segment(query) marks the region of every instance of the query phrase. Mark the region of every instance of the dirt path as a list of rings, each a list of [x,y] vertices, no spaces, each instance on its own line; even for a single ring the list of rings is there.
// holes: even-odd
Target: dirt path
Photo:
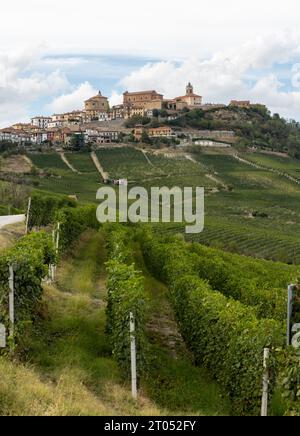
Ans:
[[[74,168],[67,158],[64,153],[60,152],[62,153],[59,153],[60,156],[63,161],[68,167],[71,171],[75,173],[80,174],[80,172]]]
[[[91,157],[96,167],[102,178],[104,182],[109,179],[109,173],[105,172],[95,152],[92,152],[91,155]]]
[[[228,186],[222,181],[213,175],[211,174],[205,174],[206,177],[212,181],[220,185],[226,190],[228,190]],[[192,155],[187,154],[186,156],[185,154],[185,158],[190,161],[199,165],[203,168],[207,170],[207,168],[191,156]]]
[[[240,162],[246,164],[255,168],[258,169],[266,171],[271,172],[280,176],[284,177],[293,182],[299,185],[300,185],[300,180],[295,178],[288,174],[275,169],[270,167],[263,166],[243,158],[236,154],[231,155]]]
[[[150,160],[147,154],[144,150],[141,150],[145,158],[149,164],[149,165],[154,166],[152,162]]]
[[[138,402],[132,402],[130,386],[124,379],[121,372],[112,356],[109,338],[105,332],[106,324],[106,271],[105,267],[106,255],[104,233],[90,230],[83,234],[72,251],[72,255],[64,259],[59,266],[56,286],[45,286],[45,308],[44,318],[40,319],[34,335],[29,340],[27,357],[31,365],[44,383],[49,382],[57,387],[57,398],[48,405],[48,409],[52,407],[55,414],[88,416],[99,415],[124,415],[128,416],[143,415],[162,415],[166,413],[159,409],[140,391]],[[34,402],[28,397],[29,402]]]

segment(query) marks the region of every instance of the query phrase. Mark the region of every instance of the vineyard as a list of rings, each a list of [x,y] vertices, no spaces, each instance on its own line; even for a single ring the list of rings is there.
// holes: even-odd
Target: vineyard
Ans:
[[[89,355],[77,359],[96,359],[94,347],[98,340],[97,332],[107,344],[102,350],[109,366],[113,367],[130,395],[131,334],[128,328],[132,318],[135,323],[134,329],[137,357],[137,370],[138,386],[154,407],[166,408],[171,412],[211,414],[258,415],[260,409],[263,368],[262,363],[263,350],[267,347],[271,350],[269,403],[269,413],[275,415],[298,414],[297,382],[293,360],[285,346],[287,284],[298,283],[300,270],[298,266],[261,260],[223,251],[217,246],[221,239],[221,228],[215,241],[211,233],[210,242],[215,248],[200,245],[195,239],[192,244],[173,234],[178,232],[178,228],[154,227],[153,232],[149,226],[108,224],[101,228],[96,219],[96,205],[82,206],[69,197],[37,193],[32,196],[30,224],[32,232],[2,254],[0,268],[1,317],[9,330],[7,285],[9,277],[9,264],[14,267],[15,309],[14,352],[24,366],[27,358],[35,364],[38,371],[47,372],[43,359],[50,361],[51,375],[61,363],[55,347],[51,352],[56,356],[53,361],[42,344],[48,340],[40,338],[48,331],[51,336],[52,323],[63,322],[61,334],[69,341],[66,335],[70,328],[72,341],[77,341],[75,331],[93,315],[81,339],[85,342],[88,334],[95,338]],[[79,164],[80,155],[68,156],[68,160],[83,173],[91,174],[93,168],[87,154]],[[79,248],[78,259],[72,260],[72,250],[85,234],[89,235],[85,244],[91,244],[91,251]],[[203,393],[213,392],[214,405],[205,405]],[[239,235],[240,242],[251,244],[244,228]],[[62,303],[65,312],[75,314],[71,323],[59,309]],[[55,283],[49,265],[55,264],[59,267]],[[40,313],[51,310],[53,319],[47,320]],[[99,272],[98,255],[101,260],[101,284],[96,283]],[[193,387],[189,374],[193,374],[200,384]],[[64,361],[64,371],[73,366],[73,362]],[[152,156],[153,162],[158,166],[163,158]],[[102,322],[101,332],[96,328],[97,320],[96,315]],[[74,307],[68,306],[67,297],[72,295]],[[3,365],[9,357],[4,354],[0,360]],[[68,173],[69,169],[55,169],[62,174]],[[64,266],[66,256],[70,258],[70,266]],[[83,311],[77,316],[77,301]],[[232,169],[231,156],[226,164]],[[59,340],[54,342],[58,348],[62,346]],[[265,242],[262,248],[272,248]],[[232,234],[233,242],[238,232]],[[108,162],[101,158],[102,165]],[[57,240],[58,252],[54,249]],[[177,374],[175,383],[173,371]],[[46,230],[36,231],[38,227]],[[24,361],[25,348],[27,356]]]
[[[206,187],[205,210],[206,214],[204,232],[189,239],[207,245],[251,256],[290,263],[300,263],[300,227],[299,222],[300,208],[298,199],[300,190],[300,185],[279,174],[269,171],[267,167],[281,170],[285,166],[286,173],[296,177],[298,172],[297,161],[290,158],[258,153],[245,154],[245,158],[266,166],[265,170],[256,168],[238,160],[228,151],[217,150],[195,151],[187,158],[185,154],[175,152],[167,158],[164,154],[147,151],[146,156],[141,150],[130,147],[116,147],[97,150],[98,159],[110,178],[127,178],[130,186],[143,186],[149,191],[152,186],[193,186],[202,186]],[[77,173],[68,168],[58,153],[31,153],[29,156],[35,166],[42,174],[30,174],[26,176],[33,185],[35,192],[63,195],[76,195],[79,201],[85,203],[89,202],[96,203],[96,191],[103,183],[89,153],[65,153],[66,157]],[[156,229],[160,234],[183,233],[184,225],[167,224]],[[0,209],[2,214],[7,213],[8,208],[3,204]]]
[[[62,195],[76,195],[81,202],[96,202],[96,190],[101,186],[102,180],[93,163],[88,153],[66,154],[67,158],[79,173],[75,173],[66,165],[58,154],[53,153],[49,154],[30,154],[29,157],[38,170],[42,170],[46,172],[45,176],[30,175],[31,180],[38,191],[44,191]]]
[[[290,157],[283,155],[282,156],[276,155],[271,155],[260,153],[245,153],[243,156],[252,162],[261,166],[279,171],[292,176],[300,180],[300,176],[299,161]]]
[[[283,286],[286,281],[297,276],[299,272],[296,268],[249,259],[202,247],[198,244],[190,245],[177,238],[155,238],[148,233],[144,236],[143,249],[147,265],[152,273],[169,286],[171,299],[183,337],[195,356],[197,364],[206,366],[219,383],[223,385],[233,402],[235,412],[239,414],[258,414],[260,402],[260,387],[262,376],[261,357],[264,347],[270,347],[273,351],[273,370],[283,374],[287,381],[293,372],[286,372],[286,366],[279,367],[274,352],[283,346],[285,339],[285,331],[286,291]],[[299,408],[297,388],[292,403],[288,403],[292,413]],[[273,392],[280,389],[274,371],[270,388]],[[297,363],[294,369],[298,375]],[[299,388],[299,379],[295,378],[296,382]]]
[[[109,173],[110,177],[118,179],[123,178],[128,179],[129,184],[144,187],[149,190],[152,186],[156,186],[160,187],[164,186],[171,187],[178,186],[180,187],[189,186],[193,187],[198,186],[203,186],[211,189],[217,186],[215,182],[207,178],[205,170],[199,165],[186,159],[185,156],[166,157],[150,153],[147,154],[148,160],[141,151],[127,147],[126,148],[102,149],[96,153],[105,171]]]

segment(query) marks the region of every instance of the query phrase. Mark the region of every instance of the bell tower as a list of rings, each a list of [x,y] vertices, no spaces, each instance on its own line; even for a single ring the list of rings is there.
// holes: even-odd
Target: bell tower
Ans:
[[[194,92],[193,87],[190,82],[189,82],[186,88],[186,95],[188,96],[193,95]]]

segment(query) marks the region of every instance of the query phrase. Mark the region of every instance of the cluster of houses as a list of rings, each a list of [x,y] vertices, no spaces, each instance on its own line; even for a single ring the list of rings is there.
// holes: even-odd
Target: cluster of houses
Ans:
[[[173,119],[179,111],[186,109],[201,109],[206,110],[224,107],[226,105],[203,104],[202,96],[195,94],[192,84],[188,82],[185,95],[170,99],[164,99],[163,95],[153,91],[130,92],[126,91],[123,95],[123,104],[110,108],[108,98],[100,93],[84,102],[84,109],[50,116],[37,116],[32,118],[29,124],[19,123],[7,128],[0,130],[0,141],[22,144],[28,144],[39,145],[47,142],[57,144],[68,144],[74,135],[82,135],[86,142],[102,144],[118,141],[122,129],[116,129],[111,121],[130,118],[134,116],[153,117],[155,112],[164,110],[168,112],[168,119]],[[151,137],[171,137],[175,135],[169,126],[147,129],[147,134]],[[251,106],[250,101],[239,101],[233,100],[229,105],[246,108]],[[141,140],[145,128],[138,126],[134,132],[135,139]]]

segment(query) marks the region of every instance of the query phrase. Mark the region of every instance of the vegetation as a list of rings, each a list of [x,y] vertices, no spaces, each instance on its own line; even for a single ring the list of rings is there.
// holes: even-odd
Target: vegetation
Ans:
[[[31,234],[22,238],[16,245],[1,254],[0,263],[0,315],[2,322],[4,322],[8,331],[9,326],[9,314],[8,293],[9,267],[12,266],[14,274],[14,288],[15,318],[16,326],[14,334],[14,338],[18,343],[24,335],[26,328],[36,315],[37,309],[42,297],[42,280],[47,276],[49,264],[55,264],[55,253],[51,237],[43,232]]]
[[[145,333],[147,306],[147,298],[144,287],[143,278],[140,273],[136,271],[135,266],[130,261],[131,254],[127,244],[129,237],[129,233],[120,227],[112,231],[109,235],[108,243],[109,247],[109,261],[107,264],[108,280],[107,285],[108,294],[107,317],[107,332],[109,333],[112,343],[113,355],[128,378],[130,378],[130,352],[131,340],[129,332],[130,319],[132,313],[135,324],[135,335],[137,351],[137,369],[139,378],[145,369],[147,360],[147,342]]]
[[[36,192],[32,195],[31,200],[31,205],[29,217],[29,228],[46,226],[54,221],[55,215],[59,209],[66,207],[76,207],[76,202],[68,197],[41,194]]]
[[[75,208],[66,207],[61,209],[56,212],[54,223],[60,223],[60,230],[59,247],[62,254],[67,250],[71,248],[72,244],[76,241],[83,232],[88,229],[99,229],[100,224],[97,220],[96,215],[96,207],[92,205],[87,206],[83,206]]]
[[[184,114],[177,119],[168,122],[171,126],[187,127],[205,130],[232,130],[236,132],[237,136],[241,138],[241,144],[244,146],[256,146],[265,149],[288,152],[292,157],[300,157],[300,124],[292,120],[288,121],[282,118],[277,114],[271,115],[267,108],[258,105],[250,108],[227,107],[220,109],[212,109],[208,111],[203,111],[200,109],[190,111]]]
[[[65,148],[76,152],[77,151],[82,151],[86,148],[84,136],[83,134],[73,134],[71,138],[69,144],[65,146]]]
[[[214,376],[226,389],[234,405],[236,414],[257,414],[261,400],[262,358],[264,347],[275,349],[283,345],[284,339],[284,328],[281,322],[272,319],[273,311],[264,308],[265,319],[258,319],[256,309],[227,297],[216,290],[213,290],[205,279],[205,270],[200,269],[199,275],[194,273],[198,259],[198,250],[192,250],[181,241],[176,239],[163,241],[147,235],[144,240],[143,247],[144,255],[148,266],[155,276],[161,279],[169,286],[173,305],[182,334],[188,346],[193,351],[197,364],[206,366]],[[207,256],[207,263],[210,268],[215,269],[218,262],[217,258]],[[258,306],[266,300],[263,293],[257,292],[256,301]],[[225,276],[219,281],[222,285],[228,281]],[[260,273],[255,268],[252,273],[253,277]],[[275,379],[272,379],[270,387],[275,387]],[[240,275],[231,278],[238,282]],[[244,260],[240,257],[241,265]],[[271,301],[270,307],[273,301],[270,294]]]
[[[126,128],[133,128],[138,125],[146,125],[150,123],[151,122],[151,118],[138,115],[135,115],[126,120],[124,124]]]

